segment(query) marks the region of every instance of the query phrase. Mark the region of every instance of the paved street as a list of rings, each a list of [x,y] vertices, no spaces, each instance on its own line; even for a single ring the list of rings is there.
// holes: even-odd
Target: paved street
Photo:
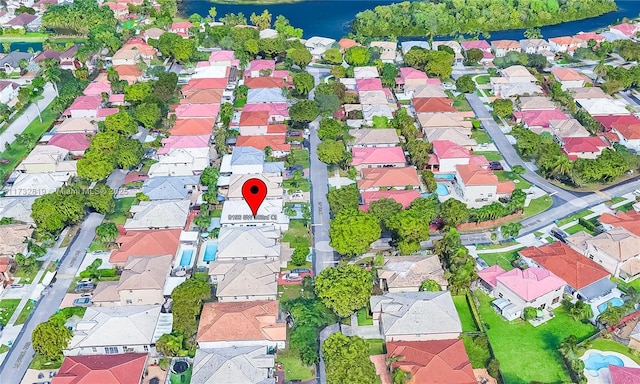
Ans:
[[[102,221],[105,216],[95,213],[88,215],[62,259],[61,264],[58,269],[57,280],[47,294],[38,302],[32,315],[18,336],[0,368],[3,379],[2,384],[19,384],[27,370],[32,358],[35,353],[31,345],[31,334],[37,325],[47,320],[59,307],[81,263],[87,249],[90,245],[95,235],[95,229]]]
[[[38,119],[38,113],[37,108],[32,102],[16,120],[7,127],[5,131],[0,134],[0,149],[4,150],[6,142],[13,143],[16,134],[21,134],[32,121]],[[53,100],[56,96],[53,86],[49,83],[47,83],[44,88],[43,95],[42,93],[43,99],[37,101],[40,110],[43,111]]]

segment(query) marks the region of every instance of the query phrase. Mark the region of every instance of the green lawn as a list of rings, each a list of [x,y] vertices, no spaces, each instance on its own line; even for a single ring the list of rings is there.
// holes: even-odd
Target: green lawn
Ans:
[[[290,221],[289,228],[283,235],[282,240],[284,242],[288,242],[291,248],[304,247],[309,247],[311,243],[310,242],[310,234],[308,228],[304,224],[303,220],[295,219]]]
[[[626,200],[626,198],[619,196],[617,196],[610,200],[605,203],[607,206],[611,207],[611,206],[624,201]]]
[[[6,326],[9,320],[15,311],[21,300],[19,299],[2,299],[0,302],[0,323],[2,326]]]
[[[170,383],[173,384],[189,384],[191,379],[193,366],[189,364],[189,367],[184,373],[180,374],[171,373],[170,376]],[[186,376],[185,377],[183,381],[182,376]]]
[[[37,118],[25,128],[23,135],[28,135],[34,139],[28,145],[20,144],[14,141],[11,145],[9,149],[0,153],[0,158],[8,159],[8,163],[4,164],[0,164],[0,174],[3,178],[12,172],[15,167],[22,161],[35,145],[43,134],[50,128],[58,116],[58,114],[54,113],[51,108],[52,102],[47,108],[43,110],[41,114],[43,122],[41,124],[38,118]]]
[[[469,335],[462,335],[461,337],[464,343],[466,351],[468,355],[473,368],[475,369],[480,368],[486,368],[489,361],[491,357],[488,347],[483,343],[487,343],[487,339],[486,335],[482,334],[480,335],[471,336]]]
[[[466,296],[462,295],[463,296],[453,296],[453,301],[459,316],[462,324],[462,328],[463,332],[473,332],[478,331],[477,327],[467,301]]]
[[[384,340],[380,339],[365,339],[366,342],[369,348],[369,355],[377,355],[386,353],[386,349]]]
[[[626,212],[633,209],[633,204],[634,206],[635,202],[630,202],[621,206],[616,207],[615,210],[618,211]]]
[[[283,364],[283,369],[285,372],[285,380],[308,380],[314,378],[315,374],[313,368],[305,365],[300,359],[298,351],[293,349],[285,349],[283,350],[278,350],[276,357],[276,361]]]
[[[24,34],[5,34],[0,36],[0,42],[42,42],[46,40],[50,35],[46,33],[34,32],[28,32]]]
[[[608,351],[617,352],[622,354],[630,358],[637,363],[640,364],[640,354],[636,351],[630,348],[615,341],[599,338],[591,341],[591,348],[603,351]]]
[[[581,340],[590,336],[596,332],[596,328],[590,324],[586,324],[576,321],[569,317],[564,308],[560,307],[554,311],[555,317],[537,328],[522,320],[508,322],[495,312],[490,303],[493,299],[482,293],[478,293],[481,304],[479,311],[483,322],[488,324],[487,334],[496,357],[500,362],[500,366],[506,383],[528,383],[535,381],[550,383],[569,382],[570,379],[557,349],[562,340],[573,334]]]
[[[361,309],[357,311],[357,316],[358,326],[366,326],[373,325],[373,321],[372,317],[369,313],[367,308],[361,308]]]
[[[284,180],[282,184],[283,189],[288,190],[293,190],[295,191],[300,190],[303,192],[310,192],[311,186],[311,182],[307,179],[302,179],[299,184],[295,187],[291,185],[291,179],[287,179],[289,180]]]
[[[475,77],[475,82],[479,85],[487,84],[490,83],[490,76],[488,75],[483,75]]]
[[[10,347],[4,344],[3,344],[1,345],[0,346],[0,354],[7,353],[10,348]]]
[[[524,213],[522,219],[533,216],[544,211],[545,211],[551,207],[553,203],[552,198],[548,195],[546,195],[541,197],[531,200],[529,206],[524,208]]]
[[[282,302],[290,301],[299,297],[302,295],[302,284],[290,284],[286,285],[278,285],[278,293],[279,301]]]
[[[514,181],[514,185],[519,189],[527,189],[531,187],[531,184],[519,175],[513,172],[509,171],[494,171],[499,181],[507,181],[509,180]]]
[[[490,266],[498,264],[506,271],[513,269],[511,262],[515,260],[519,257],[518,250],[514,250],[508,252],[496,253],[478,254],[478,256],[487,262]]]
[[[461,94],[455,98],[454,101],[453,105],[457,110],[461,112],[465,112],[472,111],[472,109],[470,105],[463,94]]]
[[[638,291],[640,291],[640,278],[638,278],[632,281],[627,283],[620,279],[612,277],[611,280],[615,283],[620,287],[622,287],[623,292],[624,290],[625,292],[627,288],[632,287],[636,289]]]
[[[577,224],[570,227],[563,229],[563,231],[570,235],[572,235],[581,231],[583,231],[593,236],[594,232],[579,224]]]
[[[24,306],[17,318],[14,324],[15,325],[19,325],[24,324],[29,316],[35,305],[35,302],[32,300],[28,300],[27,304]]]
[[[136,197],[126,197],[126,198],[115,199],[115,207],[114,212],[105,216],[105,220],[110,221],[118,225],[123,225],[126,220],[125,214],[128,213],[131,207],[136,201]]]
[[[498,250],[507,247],[520,244],[516,241],[511,240],[506,242],[495,244],[482,244],[475,247],[479,250],[483,250],[494,249]]]
[[[592,214],[593,214],[593,211],[589,210],[584,210],[562,219],[557,222],[557,226],[562,226],[571,222]]]
[[[485,130],[481,129],[476,129],[472,131],[472,133],[471,138],[475,140],[478,144],[486,143],[490,143],[492,141],[490,137],[486,132]]]
[[[36,353],[29,366],[30,369],[40,370],[49,369],[59,369],[62,364],[62,359],[53,361],[51,361],[43,355]]]
[[[300,165],[304,168],[309,168],[309,153],[307,149],[292,149],[288,157],[290,163],[294,165]]]
[[[14,272],[14,277],[20,277],[19,283],[24,284],[28,284],[32,283],[42,264],[42,262],[36,261],[33,267],[27,270],[24,268],[18,267],[15,273]]]
[[[473,154],[476,155],[482,155],[489,161],[499,161],[503,160],[503,158],[501,154],[497,151],[474,151]]]
[[[234,103],[234,107],[236,108],[240,108],[244,107],[244,106],[247,102],[247,98],[237,98]]]
[[[142,162],[142,166],[140,169],[139,173],[142,174],[146,174],[149,172],[150,168],[153,164],[157,163],[158,161],[150,159],[143,159]]]

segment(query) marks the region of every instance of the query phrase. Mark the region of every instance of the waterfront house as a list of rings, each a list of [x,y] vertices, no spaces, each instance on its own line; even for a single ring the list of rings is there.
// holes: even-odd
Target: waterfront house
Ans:
[[[510,52],[521,52],[521,47],[518,41],[512,40],[492,40],[491,43],[491,47],[494,52],[495,57],[502,57],[506,56]]]

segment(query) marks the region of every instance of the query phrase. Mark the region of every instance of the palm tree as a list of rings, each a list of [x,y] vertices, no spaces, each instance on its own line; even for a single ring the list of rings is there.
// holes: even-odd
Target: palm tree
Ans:
[[[551,170],[551,174],[556,175],[563,175],[565,176],[570,175],[573,169],[573,162],[566,156],[563,154],[558,156],[557,156],[553,163],[552,169]]]
[[[266,157],[270,157],[272,153],[272,148],[270,146],[266,146],[264,149],[264,152]]]
[[[604,59],[601,59],[598,64],[594,67],[593,72],[596,73],[597,77],[595,82],[598,83],[599,79],[606,76],[608,72],[608,68],[604,63]]]
[[[56,62],[56,66],[53,65],[49,66],[43,71],[42,76],[45,81],[51,83],[57,96],[59,96],[59,93],[57,84],[60,80],[60,70]]]
[[[587,319],[593,317],[593,311],[590,305],[587,304],[580,300],[578,300],[571,308],[569,311],[570,316],[575,320]]]
[[[558,349],[565,358],[570,361],[577,359],[579,353],[578,338],[572,334],[563,340],[558,347]]]
[[[6,53],[12,52],[11,51],[11,43],[12,42],[6,41],[2,43],[3,52]]]

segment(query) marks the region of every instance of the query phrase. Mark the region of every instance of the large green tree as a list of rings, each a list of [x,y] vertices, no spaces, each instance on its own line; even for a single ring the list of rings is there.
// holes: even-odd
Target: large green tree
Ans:
[[[320,121],[319,126],[318,133],[318,137],[322,140],[328,139],[333,140],[340,140],[344,138],[347,134],[347,130],[343,123],[337,119],[329,118],[325,118]]]
[[[343,210],[347,209],[356,210],[358,207],[360,199],[360,193],[356,184],[352,184],[345,187],[330,190],[327,195],[327,200],[332,214],[336,216]]]
[[[355,66],[364,66],[368,64],[371,57],[368,47],[357,46],[348,48],[345,52],[344,60],[350,65]]]
[[[172,309],[173,317],[173,330],[183,335],[187,338],[191,338],[197,330],[197,317],[201,311],[203,303],[211,298],[211,287],[207,281],[196,278],[190,278],[185,281],[174,289],[171,295],[174,304]]]
[[[122,169],[129,169],[134,167],[140,163],[144,154],[144,149],[141,143],[137,140],[125,138],[122,138],[118,145],[117,151],[115,155],[115,159],[118,166]]]
[[[469,217],[469,213],[466,204],[458,200],[454,199],[449,199],[441,204],[440,209],[440,216],[443,220],[446,226],[455,227],[458,225],[467,221]]]
[[[72,332],[62,324],[51,321],[47,321],[37,325],[34,329],[31,335],[31,340],[34,351],[44,356],[50,360],[56,360],[62,358],[62,350],[66,348],[72,337]]]
[[[371,243],[380,238],[381,230],[377,218],[359,210],[346,209],[339,212],[331,222],[329,233],[331,241],[331,246],[338,252],[344,255],[351,256],[356,256],[365,253],[369,248]]]
[[[287,57],[291,59],[294,64],[303,69],[312,61],[312,56],[308,49],[304,48],[299,48],[297,49],[293,49],[288,52]]]
[[[134,111],[134,115],[137,120],[146,128],[151,129],[155,127],[161,118],[161,110],[159,106],[155,103],[145,102],[136,107]]]
[[[124,90],[124,97],[126,101],[133,103],[140,103],[152,93],[153,89],[150,82],[141,82],[126,86]]]
[[[306,95],[313,89],[315,85],[314,81],[314,77],[310,74],[306,72],[298,72],[293,77],[293,81],[296,91],[301,95]]]
[[[456,81],[456,87],[458,91],[465,93],[471,93],[475,91],[476,89],[476,85],[471,75],[464,75],[459,77]]]
[[[309,100],[301,100],[290,107],[289,112],[291,119],[296,122],[303,123],[308,123],[314,120],[319,116],[320,112],[318,105],[315,101]]]
[[[119,233],[117,226],[111,222],[104,222],[97,226],[95,232],[98,237],[102,243],[109,244],[115,242],[116,239]]]
[[[389,220],[397,214],[401,212],[403,208],[401,204],[392,199],[388,198],[382,198],[372,202],[369,205],[368,213],[373,216],[377,218],[380,224],[386,227]]]
[[[323,162],[327,164],[338,164],[344,161],[347,154],[345,144],[341,141],[337,141],[328,139],[321,142],[317,147],[317,151],[318,159]]]
[[[105,122],[104,120],[105,131],[110,132],[115,132],[122,135],[127,136],[132,135],[136,133],[138,128],[136,123],[134,119],[128,112],[124,111],[120,111],[117,113],[106,117]]]
[[[326,378],[328,384],[341,384],[345,383],[356,384],[380,384],[380,379],[376,372],[375,368],[369,357],[369,349],[364,339],[356,336],[346,336],[339,332],[333,334],[326,339],[322,346],[322,353],[326,366]]]
[[[511,116],[513,112],[513,102],[509,99],[495,99],[491,104],[494,111],[498,116],[505,118]]]
[[[388,219],[386,225],[391,230],[399,252],[406,255],[414,253],[420,250],[420,242],[429,239],[429,219],[416,214],[411,209],[400,212]]]
[[[315,293],[328,308],[332,310],[339,316],[343,318],[349,316],[357,310],[366,306],[372,293],[373,287],[373,282],[372,275],[365,270],[355,265],[351,264],[350,265],[340,266],[324,269],[316,278],[314,283]]]
[[[88,190],[87,205],[92,208],[99,213],[104,215],[113,212],[115,207],[114,192],[108,185],[103,184],[99,184],[92,188]]]

